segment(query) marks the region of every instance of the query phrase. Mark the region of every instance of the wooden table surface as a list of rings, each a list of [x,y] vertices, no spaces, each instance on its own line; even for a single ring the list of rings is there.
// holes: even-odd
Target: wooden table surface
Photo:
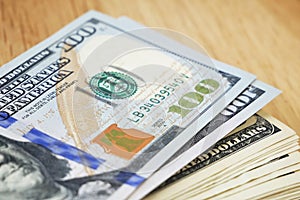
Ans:
[[[150,27],[163,27],[178,31],[192,38],[204,47],[210,56],[224,62],[256,74],[258,79],[275,86],[283,91],[281,95],[266,106],[263,110],[269,113],[288,125],[300,134],[300,86],[299,82],[300,76],[300,0],[266,0],[262,1],[242,0],[204,0],[105,0],[0,0],[0,66],[46,38],[88,10],[94,9],[115,17],[125,15]]]

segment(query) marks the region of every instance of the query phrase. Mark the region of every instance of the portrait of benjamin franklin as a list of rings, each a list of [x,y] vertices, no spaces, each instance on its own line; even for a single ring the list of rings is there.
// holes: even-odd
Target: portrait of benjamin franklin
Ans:
[[[25,142],[16,141],[0,135],[0,200],[16,200],[21,199],[40,200],[44,199],[51,200],[70,199],[74,200],[79,199],[86,199],[90,200],[97,199],[105,199],[111,195],[122,183],[114,179],[114,178],[119,171],[113,171],[97,175],[71,179],[67,180],[64,179],[70,171],[67,160],[57,158],[48,150],[36,144]]]

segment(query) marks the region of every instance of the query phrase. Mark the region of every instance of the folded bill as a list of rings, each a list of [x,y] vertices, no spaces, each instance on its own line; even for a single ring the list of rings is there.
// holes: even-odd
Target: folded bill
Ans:
[[[161,188],[182,178],[189,174],[185,172],[172,176],[178,171],[205,151],[210,146],[206,146],[206,141],[207,137],[214,137],[214,139],[218,140],[222,138],[224,134],[228,133],[260,109],[276,96],[280,93],[278,90],[259,81],[256,81],[242,93],[230,104],[208,124],[191,139],[179,150],[174,154],[160,170],[156,172],[135,191],[131,198],[139,199],[140,197],[145,195],[165,181],[167,180],[164,184],[160,186]]]
[[[0,111],[1,145],[6,148],[0,150],[1,196],[17,199],[92,199],[113,198],[124,199],[165,162],[186,142],[221,111],[254,80],[255,76],[219,62],[202,59],[206,57],[184,47],[170,46],[170,41],[158,38],[153,42],[126,31],[112,19],[95,11],[91,11],[74,21],[52,36],[0,68]],[[216,139],[206,140],[210,147]],[[187,51],[189,55],[181,55]],[[16,152],[21,152],[19,156]]]
[[[219,199],[230,198],[231,196],[244,191],[253,187],[257,187],[259,185],[285,175],[291,173],[300,169],[300,152],[296,151],[289,154],[286,154],[273,160],[265,165],[255,168],[244,174],[233,179],[226,184],[222,184],[218,187],[214,188],[214,191],[210,191],[212,198]],[[238,183],[239,181],[243,181],[243,183]],[[197,196],[198,198],[202,198],[198,195]]]
[[[218,142],[212,147],[204,153],[200,155],[170,178],[163,186],[149,195],[146,199],[154,199],[158,197],[164,199],[169,199],[173,198],[180,199],[195,197],[201,198],[201,195],[207,194],[208,196],[202,196],[205,200],[214,190],[222,190],[227,188],[224,186],[232,181],[245,180],[243,179],[233,179],[236,177],[241,176],[254,169],[268,164],[280,156],[291,153],[299,149],[297,142],[298,138],[294,131],[290,129],[282,123],[260,111],[244,123]],[[242,190],[238,190],[234,194],[239,195]],[[228,193],[234,190],[231,187]],[[205,190],[207,193],[200,192]],[[229,199],[233,196],[229,195]],[[240,186],[242,188],[247,186]],[[297,163],[297,159],[294,161]],[[212,196],[216,194],[214,192]],[[222,195],[220,197],[226,197]],[[225,148],[227,146],[230,148]],[[247,177],[251,179],[252,177]]]
[[[257,186],[236,194],[236,195],[231,196],[228,198],[221,198],[224,199],[231,199],[247,197],[247,199],[273,199],[271,194],[277,194],[283,192],[281,191],[290,190],[295,188],[299,191],[299,186],[300,186],[299,182],[300,176],[299,166],[298,165],[298,170],[292,171],[286,174],[284,174],[269,181],[262,183]],[[279,195],[279,199],[299,199],[299,192],[296,192],[291,194],[280,197]]]
[[[143,197],[158,186],[164,181],[170,177],[196,157],[207,149],[211,143],[206,141],[217,141],[247,119],[258,111],[281,92],[277,89],[270,86],[259,81],[256,81],[245,90],[234,100],[219,114],[191,139],[169,159],[163,168],[156,172],[149,178],[131,195],[130,199],[139,199]],[[143,29],[143,26],[126,17],[122,17],[117,20],[129,30],[138,29],[136,30]],[[140,37],[143,37],[142,31],[137,31]],[[153,38],[157,38],[154,35],[159,33],[152,33]],[[173,182],[169,178],[168,183]],[[173,177],[174,181],[178,179]]]

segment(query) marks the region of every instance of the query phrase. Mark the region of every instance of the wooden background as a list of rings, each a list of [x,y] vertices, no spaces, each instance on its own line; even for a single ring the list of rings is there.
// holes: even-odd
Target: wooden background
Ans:
[[[291,127],[300,134],[300,91],[299,83],[300,75],[300,0],[266,0],[260,1],[242,0],[165,0],[67,0],[0,0],[0,66],[46,38],[91,8],[115,17],[125,15],[150,27],[164,27],[178,31],[194,39],[205,48],[210,56],[224,62],[248,71],[257,75],[258,79],[277,87],[284,92],[263,109]]]

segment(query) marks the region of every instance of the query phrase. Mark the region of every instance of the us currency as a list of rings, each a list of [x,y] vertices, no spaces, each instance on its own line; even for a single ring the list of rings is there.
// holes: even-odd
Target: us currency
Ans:
[[[132,199],[140,199],[158,186],[200,154],[210,146],[211,142],[206,141],[218,140],[228,133],[241,123],[259,110],[280,93],[277,89],[270,86],[259,81],[256,81],[243,92],[232,102],[228,106],[228,107],[219,114],[191,139],[178,151],[169,159],[163,168],[156,172],[141,185],[130,197]],[[128,29],[141,29],[143,26],[126,17],[122,17],[117,20]],[[154,35],[159,33],[152,33],[151,35],[155,38]]]
[[[255,169],[266,164],[275,159],[286,154],[290,154],[299,149],[297,142],[298,138],[294,131],[289,128],[275,119],[261,112],[259,112],[249,119],[242,125],[234,130],[229,135],[222,139],[207,151],[200,155],[175,174],[169,179],[156,191],[149,195],[146,199],[155,199],[157,196],[163,199],[178,198],[189,198],[201,193],[201,189],[205,189],[209,192],[210,187],[206,188],[206,186],[215,185],[219,185],[240,175],[247,172],[252,169]],[[230,148],[224,149],[224,147],[228,145],[232,146]],[[229,145],[234,143],[236,145]],[[221,185],[219,189],[222,189]]]
[[[199,182],[194,182],[194,185],[186,191],[185,192],[181,191],[179,193],[175,194],[172,195],[172,198],[177,198],[181,199],[184,198],[188,198],[196,195],[199,194],[199,190],[203,190],[209,192],[210,188],[214,188],[214,185],[222,187],[221,185],[232,179],[232,177],[240,176],[250,170],[260,166],[259,164],[256,165],[255,160],[251,159],[251,161],[247,160],[247,162],[252,162],[252,160],[255,164],[251,164],[251,166],[247,165],[246,170],[243,165],[244,163],[245,165],[244,161],[240,161],[243,163],[233,164],[231,168],[231,166],[224,169],[224,173],[222,172],[217,175],[224,176],[224,180],[218,176],[216,178],[214,174],[211,175],[212,178],[209,177],[207,181],[205,180],[203,184],[208,184],[208,187],[203,187],[203,185]],[[263,156],[259,155],[269,162],[270,158],[267,157],[269,156]],[[284,149],[285,153],[295,151],[295,149],[290,149],[289,151],[285,150]],[[197,174],[196,172],[194,178],[197,179],[201,180]],[[281,154],[279,153],[281,152],[277,152],[275,156],[275,157]],[[237,171],[233,169],[240,169],[240,171]],[[228,178],[227,173],[231,174]],[[200,186],[198,191],[198,189],[196,186]],[[212,173],[209,170],[208,173]],[[251,157],[253,158],[253,154]],[[235,168],[232,167],[235,166]]]
[[[289,144],[291,150],[285,150],[285,146],[282,146],[283,150],[290,152],[285,154],[278,151],[275,156],[269,155],[271,157],[277,157],[270,160],[269,156],[264,159],[269,161],[267,162],[257,161],[260,159],[253,159],[253,163],[251,165],[247,165],[247,167],[241,166],[237,167],[235,171],[230,174],[232,175],[227,176],[223,179],[219,176],[214,176],[215,183],[210,184],[206,187],[199,188],[199,190],[191,192],[190,194],[195,195],[200,198],[203,196],[212,196],[217,193],[228,192],[225,190],[232,190],[232,188],[237,188],[241,187],[242,182],[242,187],[246,187],[257,186],[254,184],[259,184],[259,181],[266,181],[271,180],[274,176],[279,175],[277,176],[283,175],[289,172],[287,168],[292,167],[299,168],[299,157],[298,159],[299,153],[294,149],[300,149],[295,140],[293,143]],[[240,169],[240,171],[236,170]]]
[[[257,180],[262,180],[266,181],[271,179],[273,177],[266,174],[271,173],[275,170],[288,167],[294,165],[296,166],[298,162],[298,154],[293,151],[297,151],[299,148],[297,141],[298,140],[297,136],[293,136],[293,137],[285,139],[277,143],[270,146],[265,146],[262,153],[260,152],[248,152],[248,156],[245,163],[244,160],[239,163],[238,164],[225,169],[221,172],[212,175],[205,180],[203,184],[196,183],[199,187],[192,186],[194,189],[190,188],[188,193],[187,190],[182,197],[186,197],[196,196],[201,199],[204,198],[212,198],[212,194],[213,195],[219,192],[224,192],[228,189],[239,187],[239,183],[247,180],[251,181],[251,184],[247,183],[243,184],[243,187],[250,187],[249,185],[256,186],[252,180],[256,180],[255,183],[259,183]],[[279,176],[285,174],[284,172],[280,172]]]
[[[299,180],[300,176],[299,169],[299,164],[298,166],[294,166],[290,167],[292,169],[286,173],[280,175],[274,178],[264,182],[260,184],[255,187],[249,188],[245,190],[228,197],[220,199],[230,199],[234,198],[249,197],[246,199],[299,199],[300,195],[299,191],[300,185]]]
[[[131,198],[139,198],[154,189],[162,183],[161,188],[181,178],[180,176],[185,177],[184,172],[176,176],[171,176],[175,173],[189,163],[190,161],[199,156],[199,154],[208,148],[205,144],[206,137],[212,133],[218,140],[223,137],[222,133],[224,134],[229,132],[250,116],[260,109],[279,94],[278,90],[270,86],[259,81],[256,81],[242,93],[219,114],[209,123],[190,140],[168,160],[164,167],[157,171],[134,192],[131,196]]]
[[[298,159],[293,158],[294,152],[299,149],[297,142],[297,137],[282,140],[277,144],[270,147],[265,147],[264,150],[268,150],[261,154],[256,153],[254,154],[248,153],[249,158],[246,163],[242,162],[235,166],[235,168],[231,167],[218,174],[213,175],[207,179],[206,184],[201,186],[195,190],[190,192],[189,195],[194,196],[201,198],[202,195],[211,195],[214,193],[220,192],[230,188],[230,190],[235,187],[239,187],[238,182],[248,180],[256,180],[255,178],[256,176],[258,180],[262,180],[266,181],[271,179],[271,177],[265,174],[271,173],[279,167],[285,168],[293,165],[296,166],[298,162]],[[243,184],[243,187],[249,185],[249,183]],[[281,175],[286,174],[280,171]],[[253,185],[254,183],[251,181]],[[279,166],[277,165],[282,164]],[[253,173],[256,172],[257,174]]]
[[[218,199],[231,198],[232,195],[236,195],[238,193],[242,193],[247,190],[253,187],[257,187],[261,184],[263,184],[279,177],[282,177],[289,174],[294,172],[300,169],[300,162],[299,164],[300,156],[300,152],[296,151],[289,154],[286,154],[279,157],[266,164],[251,170],[239,177],[234,178],[225,184],[221,184],[218,189],[216,188],[210,191],[210,194],[207,193],[206,195],[210,195],[209,199],[210,198]],[[221,185],[227,187],[220,190]],[[199,195],[195,195],[199,198],[203,198]],[[269,193],[265,189],[264,193]]]
[[[216,71],[206,59],[202,62],[177,53],[174,47],[169,49],[163,41],[150,42],[127,32],[118,26],[114,20],[97,12],[91,11],[74,21],[52,36],[0,68],[0,119],[1,135],[0,164],[1,185],[0,194],[1,198],[26,199],[100,199],[113,198],[124,199],[168,159],[186,142],[249,85],[256,77],[243,71],[221,63]],[[216,141],[212,140],[210,146]]]
[[[225,198],[224,195],[230,198],[231,194],[242,192],[252,187],[256,187],[262,183],[270,181],[275,178],[281,176],[299,169],[300,167],[299,159],[300,154],[297,150],[287,154],[278,154],[276,158],[272,159],[267,158],[268,162],[262,164],[258,164],[254,159],[252,166],[248,166],[246,171],[243,167],[236,167],[241,171],[233,172],[231,176],[225,176],[223,180],[219,175],[214,175],[210,179],[210,183],[208,187],[201,187],[189,192],[188,196],[191,197],[201,199],[221,199]],[[294,142],[293,145],[297,147],[297,142]]]

